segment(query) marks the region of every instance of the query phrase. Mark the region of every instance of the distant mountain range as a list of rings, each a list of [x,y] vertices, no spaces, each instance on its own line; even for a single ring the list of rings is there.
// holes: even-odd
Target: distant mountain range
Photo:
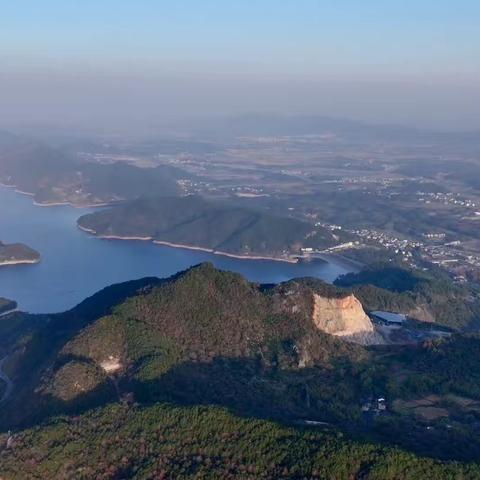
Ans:
[[[479,133],[475,131],[455,132],[436,131],[391,124],[375,124],[342,118],[337,118],[319,115],[285,115],[273,113],[269,114],[252,113],[218,118],[205,118],[201,123],[193,121],[190,128],[201,136],[211,136],[215,138],[246,136],[285,136],[334,134],[343,139],[362,143],[374,141],[407,142],[433,142],[443,144],[458,142],[465,146],[470,144],[480,146]]]
[[[175,195],[181,193],[177,183],[178,179],[185,177],[185,172],[174,167],[166,166],[154,168],[140,168],[124,163],[103,164],[81,161],[70,153],[49,146],[41,142],[4,132],[0,132],[0,183],[14,187],[23,192],[32,194],[37,203],[45,205],[68,203],[80,206],[112,203],[154,193],[158,195]]]

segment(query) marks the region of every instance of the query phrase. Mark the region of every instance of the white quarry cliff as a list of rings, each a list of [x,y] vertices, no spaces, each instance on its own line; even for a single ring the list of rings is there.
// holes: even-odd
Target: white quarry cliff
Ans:
[[[323,297],[314,293],[313,296],[313,321],[318,328],[326,333],[337,336],[342,337],[347,340],[363,344],[383,343],[376,332],[372,322],[363,309],[362,305],[358,299],[352,294],[342,298],[333,298]]]

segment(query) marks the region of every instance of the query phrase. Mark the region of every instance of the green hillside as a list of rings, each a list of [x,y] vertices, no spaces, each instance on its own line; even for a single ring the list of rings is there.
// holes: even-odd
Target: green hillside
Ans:
[[[298,479],[302,478],[347,480],[358,478],[373,480],[448,479],[458,478],[469,480],[480,478],[480,467],[476,464],[468,465],[441,462],[426,458],[420,458],[400,450],[382,447],[373,444],[345,440],[339,433],[287,428],[271,422],[236,417],[224,409],[208,407],[181,408],[162,404],[146,407],[112,405],[75,417],[60,417],[38,427],[14,434],[11,447],[0,456],[0,468],[5,479],[50,479],[71,478],[80,479],[194,479]],[[0,438],[2,444],[7,443],[7,435],[3,434]]]
[[[480,327],[480,293],[464,285],[455,285],[451,279],[445,273],[437,271],[434,273],[408,269],[385,263],[376,263],[365,268],[358,273],[348,273],[335,281],[336,285],[353,289],[368,310],[384,310],[405,313],[421,320],[434,321],[440,324],[460,330],[470,330],[477,331]]]
[[[297,284],[287,284],[264,290],[233,273],[221,272],[206,264],[190,270],[171,281],[147,284],[114,306],[110,314],[91,314],[97,304],[104,307],[107,297],[116,295],[107,291],[70,312],[52,316],[29,316],[23,323],[18,319],[18,346],[7,366],[12,377],[19,380],[18,395],[27,408],[7,413],[7,420],[19,422],[53,413],[77,410],[79,405],[83,406],[117,397],[107,374],[100,365],[114,357],[121,365],[117,386],[123,393],[133,391],[136,397],[145,401],[159,400],[194,401],[220,403],[230,399],[239,410],[259,414],[292,417],[307,413],[312,408],[302,398],[305,394],[305,383],[313,374],[306,369],[298,369],[299,362],[309,367],[322,366],[331,369],[337,361],[361,361],[369,356],[361,347],[341,341],[318,330],[311,320],[311,298],[305,293],[311,288]],[[284,306],[284,291],[287,287],[298,310],[292,315]],[[313,410],[328,409],[326,399],[319,390],[318,405]],[[352,396],[358,385],[353,384],[342,395]],[[13,334],[5,327],[4,337],[14,342]],[[271,397],[277,398],[278,405],[272,410]],[[332,381],[335,376],[325,370],[324,376]],[[338,412],[339,416],[348,417],[349,412]],[[38,324],[32,329],[32,321]]]
[[[301,247],[307,246],[325,248],[336,244],[340,241],[327,230],[290,217],[278,217],[264,212],[237,206],[208,201],[200,197],[190,196],[181,198],[144,198],[120,206],[86,215],[80,218],[78,222],[80,226],[102,236],[135,237],[150,237],[155,240],[210,249],[216,251],[245,255],[259,255],[287,257],[293,254],[299,254]]]
[[[6,359],[0,368],[13,381],[13,390],[0,409],[0,428],[6,445],[6,431],[13,430],[9,446],[0,457],[0,471],[13,477],[18,465],[25,465],[32,478],[72,478],[93,478],[101,472],[104,478],[185,478],[249,478],[427,478],[433,472],[439,478],[480,478],[476,465],[467,464],[480,458],[478,423],[480,419],[480,340],[474,336],[457,336],[416,345],[363,347],[319,331],[313,320],[313,294],[335,301],[345,299],[351,291],[307,278],[269,286],[250,283],[238,274],[220,271],[205,263],[166,280],[150,278],[107,287],[69,312],[52,315],[7,314],[0,323],[0,350]],[[384,413],[362,413],[363,403],[384,396],[388,405]],[[328,424],[301,428],[306,420]]]

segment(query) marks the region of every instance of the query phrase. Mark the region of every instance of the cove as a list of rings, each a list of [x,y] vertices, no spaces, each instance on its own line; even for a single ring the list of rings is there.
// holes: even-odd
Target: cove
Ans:
[[[0,240],[8,243],[23,242],[41,253],[41,263],[33,265],[0,266],[0,295],[17,301],[20,309],[34,313],[49,313],[63,311],[72,307],[97,291],[111,284],[148,276],[167,277],[201,262],[211,262],[218,268],[240,273],[251,281],[262,283],[276,283],[298,277],[312,276],[331,282],[339,275],[355,270],[354,265],[339,258],[329,257],[327,262],[290,263],[270,260],[257,260],[233,258],[200,251],[157,245],[150,242],[105,240],[93,237],[77,228],[76,221],[78,217],[93,210],[86,208],[75,208],[68,206],[39,207],[33,204],[31,197],[17,193],[12,188],[0,187]]]

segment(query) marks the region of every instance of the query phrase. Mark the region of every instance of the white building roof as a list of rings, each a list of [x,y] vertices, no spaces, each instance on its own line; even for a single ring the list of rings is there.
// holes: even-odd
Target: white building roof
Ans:
[[[402,314],[395,313],[382,311],[372,311],[371,314],[372,315],[382,320],[392,323],[403,323],[406,319],[406,315]]]

